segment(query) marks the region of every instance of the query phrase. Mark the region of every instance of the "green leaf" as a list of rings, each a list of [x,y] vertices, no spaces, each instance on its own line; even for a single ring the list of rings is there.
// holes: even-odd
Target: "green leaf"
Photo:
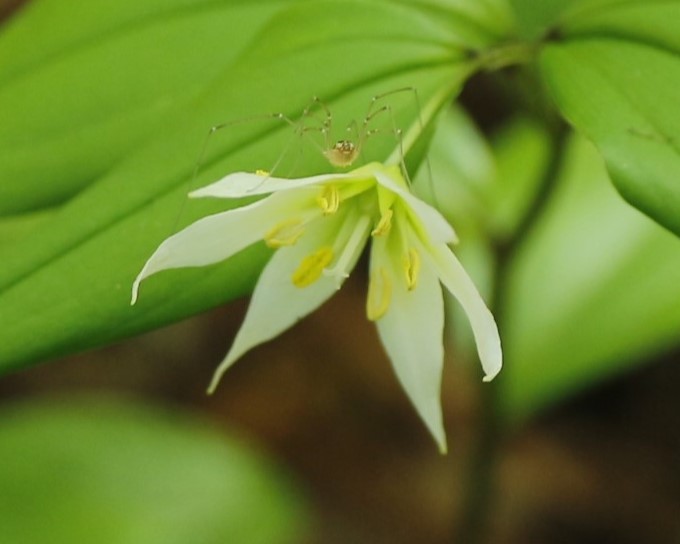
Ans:
[[[61,203],[110,169],[124,155],[132,151],[147,139],[166,129],[177,113],[190,107],[191,102],[228,67],[266,21],[285,2],[221,2],[173,0],[169,2],[124,0],[96,2],[39,0],[26,8],[0,36],[0,157],[0,215],[17,213]]]
[[[504,414],[510,419],[522,419],[596,382],[621,372],[677,344],[680,337],[680,281],[680,241],[621,200],[608,182],[601,161],[590,144],[576,138],[566,158],[568,167],[548,208],[518,255],[511,272],[503,335],[506,364],[499,378],[504,392]]]
[[[629,7],[636,4],[640,7],[656,3],[662,3],[667,0],[543,0],[539,1],[533,0],[509,0],[515,15],[516,25],[521,36],[527,39],[542,39],[561,28],[564,24],[580,18],[587,20],[594,16],[596,18],[604,14],[608,14],[620,6]]]
[[[442,115],[429,150],[429,164],[419,172],[414,184],[414,191],[421,198],[435,206],[447,219],[461,237],[461,232],[469,229],[478,230],[480,225],[488,220],[490,186],[495,177],[493,157],[486,141],[473,122],[461,108],[453,106],[447,109]]]
[[[424,2],[418,2],[420,10],[437,20],[448,30],[449,39],[453,40],[459,45],[466,48],[483,48],[493,44],[511,34],[514,27],[514,20],[512,12],[506,0],[428,0]],[[416,3],[411,0],[391,0],[408,6]]]
[[[156,133],[153,141],[128,157],[60,210],[48,224],[5,250],[0,275],[0,313],[3,319],[0,368],[7,370],[63,353],[105,343],[182,318],[248,292],[269,252],[259,245],[218,266],[171,271],[145,281],[137,307],[129,307],[130,285],[147,258],[163,239],[191,220],[224,207],[224,202],[185,202],[195,163],[200,154],[208,127],[224,121],[260,115],[259,120],[231,125],[215,134],[209,144],[193,186],[204,185],[234,170],[270,169],[281,156],[290,155],[297,176],[329,167],[308,140],[295,139],[289,126],[261,114],[281,111],[295,120],[316,94],[334,111],[334,129],[339,137],[351,119],[363,119],[372,96],[407,86],[417,86],[423,105],[436,95],[442,104],[454,94],[471,69],[442,19],[410,5],[362,1],[347,2],[331,1],[299,4],[281,12],[262,27],[252,46],[181,113],[173,113],[173,128]],[[408,127],[418,119],[418,110],[408,92],[388,97],[396,126]],[[383,132],[370,139],[364,152],[365,159],[384,158],[395,145],[394,136]]]
[[[571,18],[561,30],[561,42],[547,45],[541,55],[541,68],[557,106],[569,121],[595,143],[605,159],[611,178],[624,198],[667,228],[680,235],[680,115],[677,90],[680,85],[680,4],[671,2],[637,2],[618,5],[605,11],[584,12]]]
[[[76,400],[27,403],[4,407],[0,421],[0,488],[0,542],[21,544],[95,542],[102,544],[183,544],[187,542],[249,544],[284,544],[298,540],[306,517],[300,498],[278,471],[234,438],[222,436],[206,425],[183,414],[172,413],[119,401],[81,398]]]
[[[515,13],[518,27],[521,34],[528,38],[536,38],[545,33],[550,26],[557,20],[560,14],[577,0],[509,0]]]

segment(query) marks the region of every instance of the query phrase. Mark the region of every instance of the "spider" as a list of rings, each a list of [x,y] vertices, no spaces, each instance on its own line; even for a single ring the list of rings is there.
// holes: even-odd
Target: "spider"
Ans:
[[[319,150],[332,166],[342,168],[350,167],[362,154],[364,146],[370,137],[381,132],[387,132],[392,134],[397,142],[401,144],[401,129],[396,126],[391,105],[387,104],[379,104],[386,98],[397,93],[408,92],[413,93],[417,105],[418,99],[416,89],[412,87],[404,87],[373,96],[361,123],[353,119],[346,128],[346,132],[354,134],[352,138],[343,138],[334,141],[332,137],[332,124],[333,118],[330,110],[325,103],[315,96],[302,114],[297,124],[283,118],[282,114],[276,115],[293,125],[298,133],[304,133],[308,131],[317,131],[321,133],[323,138],[323,144]],[[305,125],[305,120],[312,116],[311,112],[317,107],[322,111],[324,117],[319,126],[311,127]],[[380,115],[387,115],[392,126],[388,129],[382,128],[371,128],[371,123]]]
[[[347,168],[352,166],[362,154],[367,140],[375,134],[385,132],[393,135],[397,145],[401,146],[402,130],[397,127],[390,104],[380,103],[386,98],[398,93],[411,92],[420,111],[416,89],[412,87],[404,87],[376,95],[371,98],[366,112],[360,123],[353,119],[346,128],[349,137],[333,140],[333,118],[330,108],[318,97],[314,95],[296,122],[284,113],[275,113],[242,119],[213,126],[209,131],[194,173],[194,178],[204,157],[209,138],[217,131],[235,124],[262,119],[274,119],[285,122],[292,128],[295,135],[303,138],[310,133],[317,133],[321,135],[321,140],[310,138],[311,142],[332,167]],[[276,171],[291,146],[292,140],[280,154],[273,166],[265,171],[271,173]],[[391,127],[372,127],[372,123],[378,116],[388,116]]]

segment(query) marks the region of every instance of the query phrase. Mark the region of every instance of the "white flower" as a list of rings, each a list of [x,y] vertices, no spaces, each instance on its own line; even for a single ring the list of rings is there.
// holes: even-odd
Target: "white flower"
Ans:
[[[245,320],[227,356],[216,371],[208,391],[214,390],[224,372],[243,354],[255,346],[280,334],[326,301],[340,287],[354,267],[366,243],[371,239],[370,272],[366,310],[368,318],[374,322],[400,382],[442,451],[447,450],[440,401],[443,348],[444,307],[441,283],[458,299],[469,318],[487,382],[501,370],[502,356],[496,322],[467,274],[447,244],[456,240],[454,231],[436,210],[411,194],[399,167],[372,163],[349,172],[296,179],[274,178],[265,174],[235,173],[192,193],[191,197],[235,198],[264,194],[270,195],[252,204],[203,218],[165,240],[147,262],[133,284],[132,303],[136,301],[140,282],[152,274],[171,268],[208,265],[225,259],[261,239],[276,251],[258,280]]]

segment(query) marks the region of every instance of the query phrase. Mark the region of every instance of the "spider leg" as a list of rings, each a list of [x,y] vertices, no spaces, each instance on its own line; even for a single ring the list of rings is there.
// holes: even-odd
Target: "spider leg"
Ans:
[[[185,185],[185,192],[188,193],[189,189],[193,189],[200,170],[204,165],[206,161],[206,155],[209,148],[209,144],[214,134],[221,130],[226,129],[242,124],[260,121],[275,120],[281,121],[292,127],[296,127],[296,123],[282,113],[278,112],[276,113],[264,114],[245,117],[218,124],[211,127],[207,132],[204,138],[189,179]],[[170,231],[170,235],[176,231],[185,209],[187,200],[185,197],[181,203],[179,211]]]
[[[418,90],[412,86],[408,86],[395,89],[373,96],[367,110],[364,120],[363,140],[379,132],[391,132],[395,137],[399,149],[400,163],[403,173],[409,185],[413,185],[405,164],[405,154],[403,145],[402,130],[398,128],[392,107],[389,103],[378,107],[381,101],[392,96],[403,93],[410,93],[416,108],[418,116],[417,121],[419,125],[419,131],[422,133],[425,127],[422,117],[422,108]],[[391,129],[370,129],[367,125],[376,117],[384,113],[390,117]],[[433,200],[437,200],[433,181],[431,165],[426,156],[425,161],[425,166],[427,170],[428,188]]]

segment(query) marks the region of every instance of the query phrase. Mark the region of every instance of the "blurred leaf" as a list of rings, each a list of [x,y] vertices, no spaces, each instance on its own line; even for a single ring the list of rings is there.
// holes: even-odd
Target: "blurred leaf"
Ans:
[[[0,218],[0,252],[24,238],[45,224],[55,214],[54,210],[48,209],[40,211],[2,218]]]
[[[460,107],[452,106],[444,112],[438,124],[437,129],[429,150],[429,163],[427,168],[422,168],[414,183],[414,191],[423,199],[435,206],[447,219],[456,230],[466,229],[478,229],[480,224],[488,220],[488,200],[495,174],[494,160],[486,141],[470,118]]]
[[[282,11],[263,27],[250,48],[187,108],[187,113],[173,115],[174,129],[155,134],[154,141],[122,162],[67,205],[47,225],[4,251],[0,280],[0,314],[3,320],[0,368],[9,369],[52,356],[108,342],[167,323],[227,301],[248,291],[269,252],[257,245],[225,263],[211,267],[170,271],[144,283],[138,306],[129,308],[130,287],[135,276],[157,245],[181,225],[225,206],[224,202],[186,202],[188,183],[209,127],[226,120],[282,111],[295,120],[316,94],[334,111],[334,127],[341,135],[351,118],[362,119],[373,95],[408,86],[417,86],[423,105],[434,97],[442,104],[454,95],[470,68],[441,16],[434,17],[429,11],[396,3],[357,1],[351,2],[328,1],[299,4]],[[194,185],[203,185],[233,170],[269,169],[288,148],[304,146],[294,140],[289,126],[269,119],[230,126],[211,139]],[[408,127],[418,119],[418,109],[407,92],[389,98],[396,126]],[[328,168],[318,151],[294,154],[296,175]],[[372,138],[364,153],[366,160],[385,157],[395,144],[394,137],[386,134]]]
[[[100,544],[184,544],[188,543],[281,544],[298,541],[305,517],[300,498],[273,467],[236,440],[222,436],[198,421],[173,413],[165,413],[139,405],[109,401],[81,399],[37,404],[21,404],[3,408],[0,430],[0,542],[16,544],[66,544],[92,542]]]
[[[591,145],[577,138],[569,150],[568,167],[555,196],[519,254],[512,271],[504,323],[504,344],[506,363],[500,379],[505,393],[505,414],[511,419],[521,418],[586,386],[646,360],[680,341],[680,281],[680,241],[622,201],[607,182],[601,162]]]
[[[667,0],[543,0],[539,1],[533,0],[508,0],[514,12],[516,24],[521,35],[529,39],[542,39],[561,28],[564,23],[576,18],[590,19],[593,15],[597,17],[606,14],[622,5],[626,7],[636,4],[640,6],[648,6],[654,3],[661,3]]]
[[[545,128],[525,118],[516,118],[495,134],[493,140],[497,169],[497,178],[489,195],[490,207],[488,223],[493,238],[499,241],[507,240],[517,229],[533,203],[541,180],[541,176],[545,170],[550,140]]]
[[[213,81],[220,76],[273,13],[287,3],[283,0],[264,2],[157,0],[100,0],[92,3],[79,0],[37,0],[23,10],[0,35],[0,206],[0,214],[12,214],[60,203],[109,170],[123,155],[132,151],[145,140],[165,130],[180,110],[190,111],[192,101]]]
[[[34,69],[39,65],[46,64],[61,56],[69,56],[79,49],[89,49],[96,41],[106,41],[117,35],[129,33],[136,27],[142,28],[152,25],[164,24],[175,19],[194,16],[200,11],[212,11],[219,16],[219,12],[229,6],[238,13],[240,7],[249,3],[242,0],[155,0],[134,1],[128,0],[99,0],[88,2],[81,0],[32,0],[25,3],[21,10],[10,19],[0,34],[0,83]],[[286,0],[270,0],[259,3],[264,11],[266,5],[277,4],[281,8]],[[229,36],[230,39],[239,40],[239,36]],[[246,30],[235,28],[237,34]]]
[[[536,38],[547,31],[550,26],[557,20],[560,14],[577,0],[509,0],[515,13],[520,33],[524,36],[530,38]]]
[[[455,41],[458,45],[468,48],[483,48],[498,40],[506,38],[511,32],[514,27],[514,20],[512,11],[506,0],[429,0],[425,2],[420,2],[419,9],[440,21],[449,31],[451,40]],[[413,4],[412,0],[391,0],[406,5]]]
[[[663,225],[680,235],[680,111],[678,107],[678,89],[680,85],[680,2],[620,2],[606,10],[584,11],[571,17],[560,30],[560,42],[546,46],[541,56],[542,71],[558,107],[569,121],[595,143],[604,157],[612,179],[624,198]]]

